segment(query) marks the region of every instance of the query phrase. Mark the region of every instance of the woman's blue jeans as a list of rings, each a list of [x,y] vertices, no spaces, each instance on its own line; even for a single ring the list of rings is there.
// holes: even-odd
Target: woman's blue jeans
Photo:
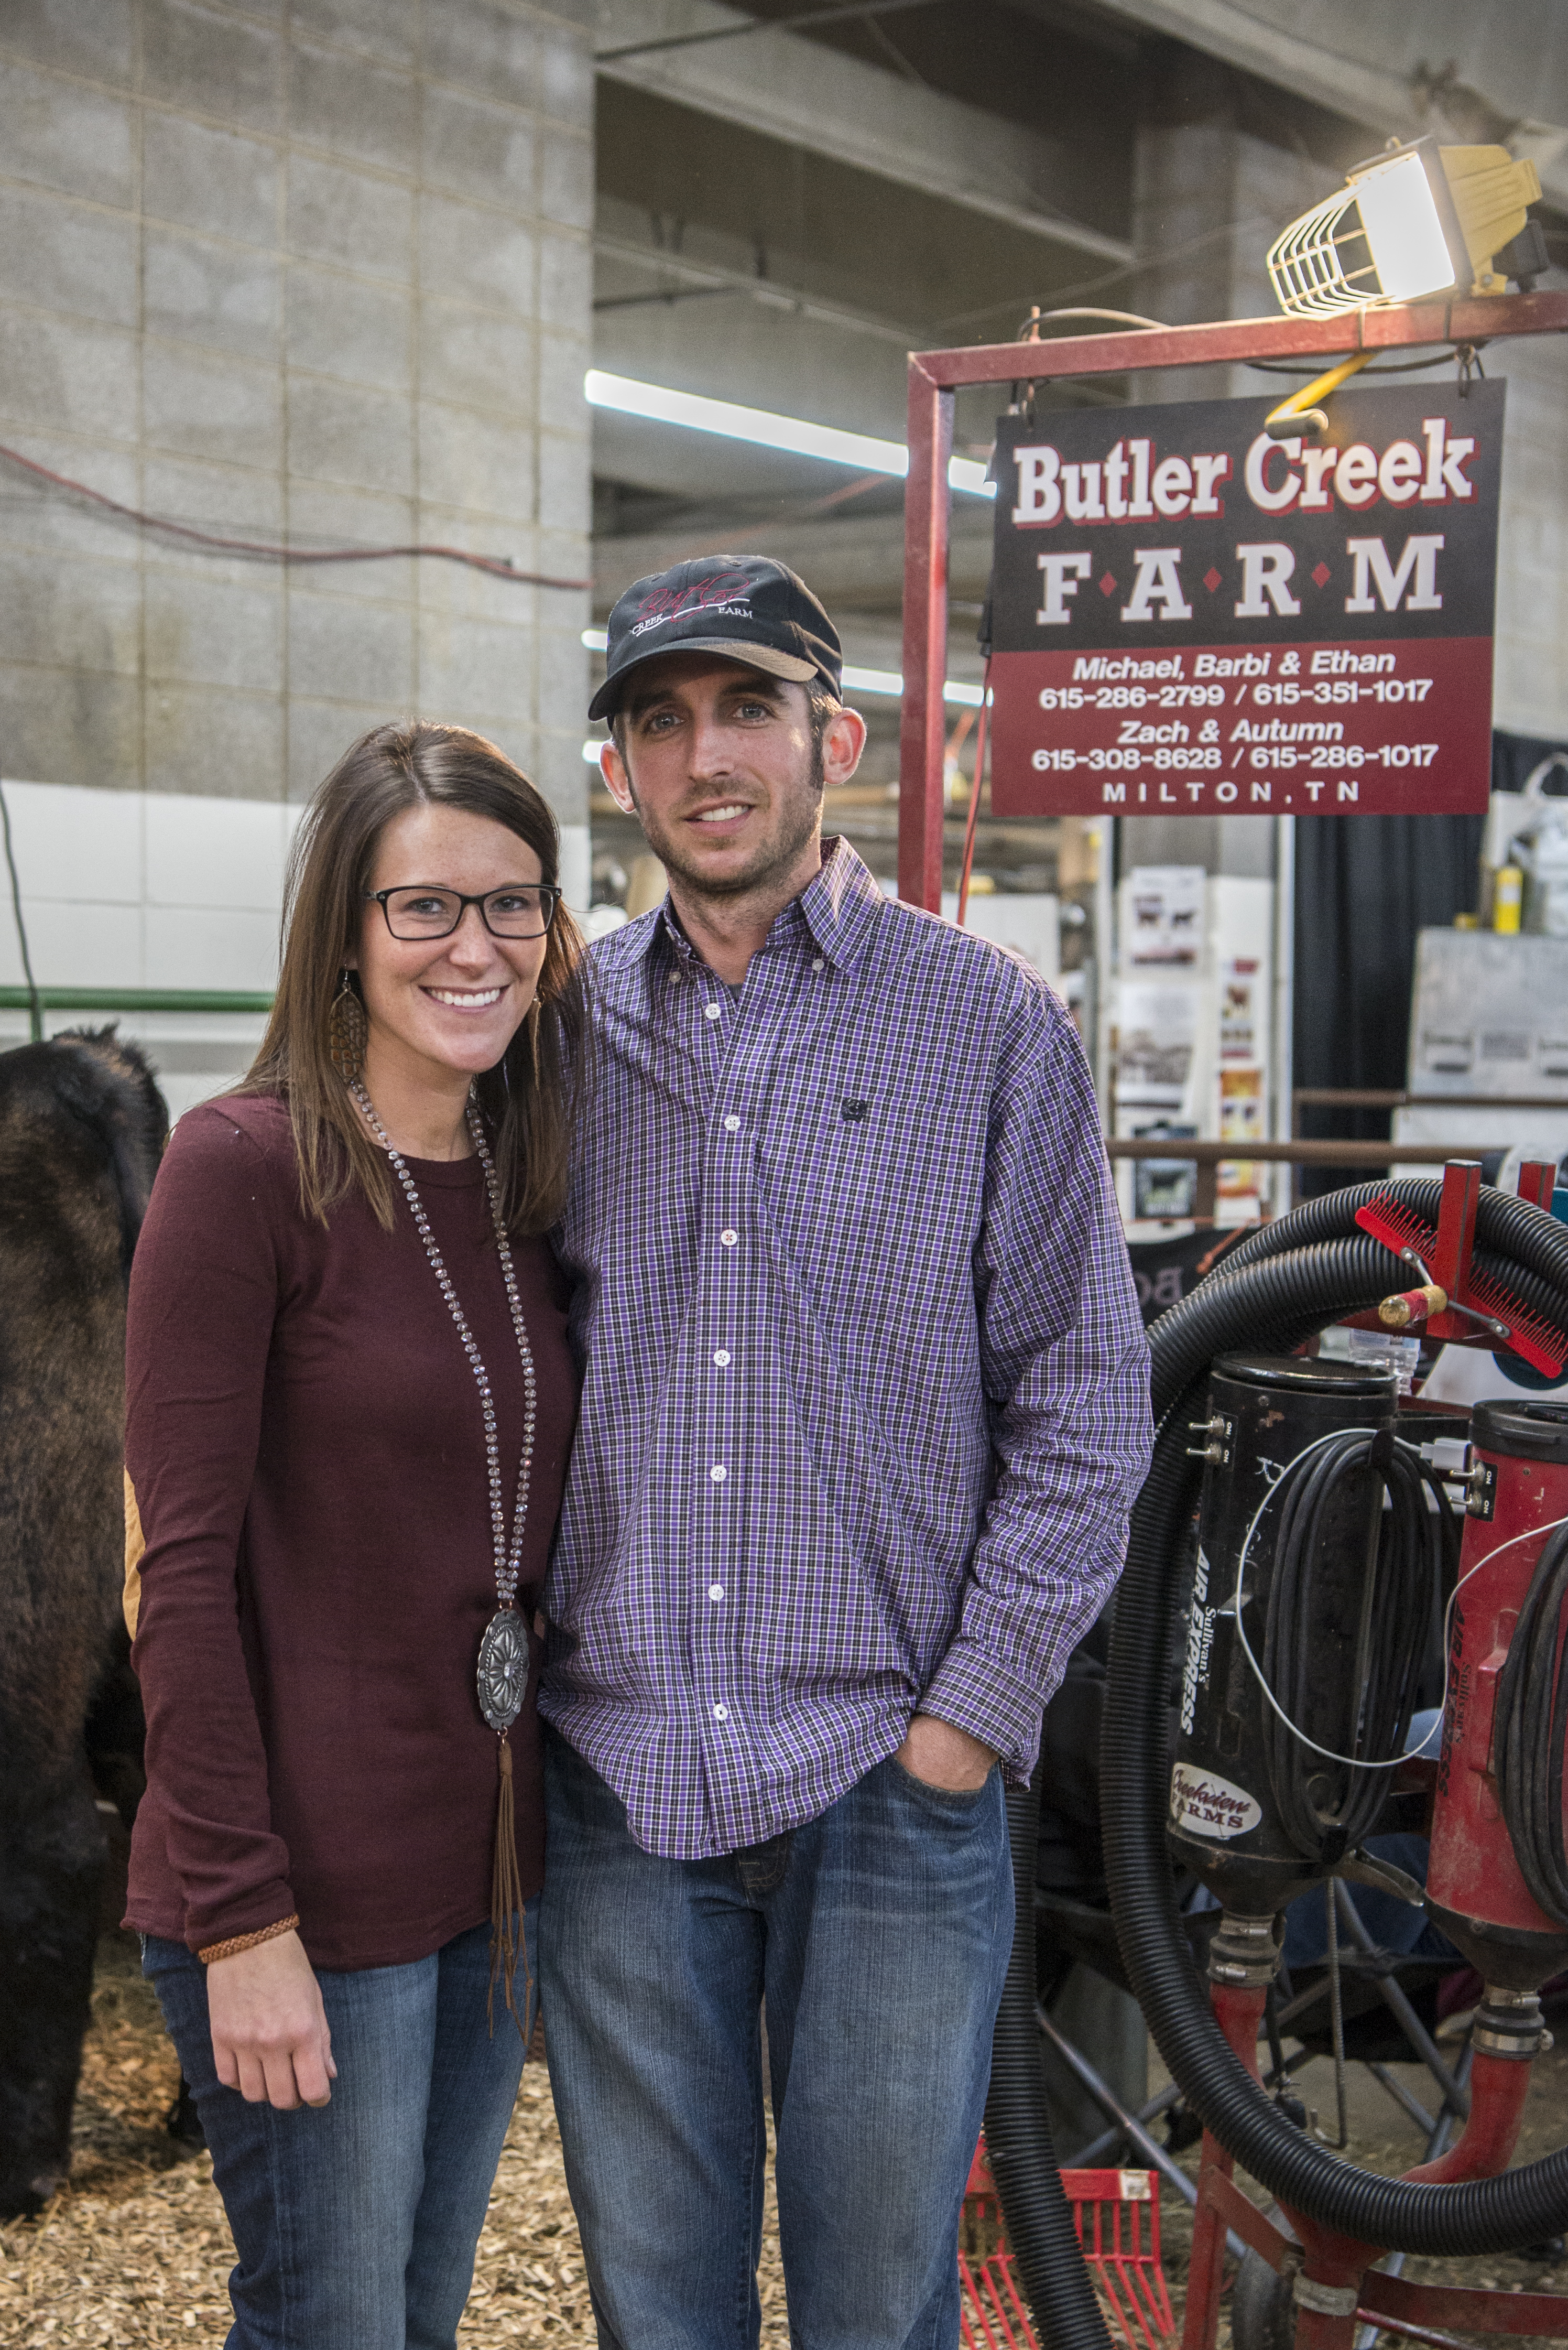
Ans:
[[[452,2350],[472,2281],[474,2253],[522,2072],[523,2040],[498,1996],[493,2038],[487,2022],[489,1925],[469,1929],[419,1962],[353,1971],[317,1970],[337,2072],[328,2106],[289,2112],[249,2102],[217,2080],[211,2043],[204,1967],[182,1945],[146,1936],[143,1962],[195,2099],[239,2257],[229,2282],[235,2320],[227,2350]],[[524,1913],[529,1964],[536,1979],[537,1900]],[[521,1965],[514,1990],[519,2016],[531,2031],[534,2010]]]
[[[984,2111],[993,2026],[1013,1934],[1013,1896],[1001,1772],[972,1794],[940,1791],[886,1760],[817,1818],[756,1847],[690,1863],[650,1856],[633,1841],[620,1801],[556,1733],[546,1731],[547,1873],[543,1902],[543,1989],[551,2079],[603,2350],[749,2350],[760,2330],[757,2281],[766,2149],[760,2015],[764,1999],[780,2230],[792,2340],[802,2350],[958,2350],[957,2233],[963,2189]]]

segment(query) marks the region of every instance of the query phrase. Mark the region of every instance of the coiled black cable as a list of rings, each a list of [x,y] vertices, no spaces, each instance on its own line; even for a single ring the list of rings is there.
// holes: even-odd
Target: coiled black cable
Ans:
[[[1262,1643],[1262,1679],[1274,1701],[1263,1714],[1265,1761],[1282,1822],[1300,1855],[1310,1861],[1336,1861],[1370,1834],[1387,1795],[1386,1764],[1403,1754],[1415,1704],[1433,1596],[1442,1589],[1446,1555],[1457,1557],[1458,1532],[1441,1481],[1411,1449],[1385,1436],[1346,1431],[1314,1446],[1285,1470],[1270,1498],[1279,1513]],[[1324,1554],[1324,1520],[1346,1482],[1378,1476],[1389,1501],[1374,1564],[1372,1600],[1361,1644],[1363,1680],[1354,1722],[1354,1743],[1367,1767],[1309,1742],[1315,1628],[1319,1623],[1318,1577]],[[1428,1489],[1438,1496],[1436,1509],[1428,1507]]]
[[[1563,1794],[1565,1748],[1568,1739],[1568,1525],[1544,1542],[1499,1677],[1493,1723],[1499,1797],[1522,1875],[1538,1907],[1558,1923],[1568,1924],[1568,1850],[1565,1846]]]
[[[1440,1185],[1418,1180],[1358,1187],[1316,1201],[1262,1229],[1152,1327],[1153,1399],[1159,1430],[1150,1473],[1134,1513],[1127,1571],[1118,1588],[1102,1746],[1102,1801],[1107,1874],[1121,1950],[1134,1991],[1166,2063],[1190,2105],[1230,2153],[1281,2202],[1355,2240],[1416,2254],[1467,2254],[1512,2250],[1559,2233],[1568,2200],[1568,2147],[1494,2178],[1441,2186],[1384,2178],[1353,2168],[1281,2115],[1229,2047],[1192,1968],[1176,1903],[1165,1832],[1171,1643],[1182,1536],[1193,1511],[1197,1482],[1187,1422],[1204,1418],[1209,1368],[1217,1354],[1240,1349],[1287,1351],[1313,1333],[1407,1284],[1404,1263],[1354,1225],[1355,1209],[1373,1196],[1391,1196],[1435,1224]],[[1476,1221],[1481,1266],[1558,1329],[1568,1329],[1568,1230],[1526,1202],[1482,1187]]]

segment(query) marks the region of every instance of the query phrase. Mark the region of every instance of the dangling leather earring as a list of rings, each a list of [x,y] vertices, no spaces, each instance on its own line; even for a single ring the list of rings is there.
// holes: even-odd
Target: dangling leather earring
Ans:
[[[368,1020],[363,1003],[353,986],[347,968],[342,972],[340,988],[330,1008],[328,1029],[328,1048],[332,1064],[346,1085],[352,1084],[361,1072],[368,1033]]]

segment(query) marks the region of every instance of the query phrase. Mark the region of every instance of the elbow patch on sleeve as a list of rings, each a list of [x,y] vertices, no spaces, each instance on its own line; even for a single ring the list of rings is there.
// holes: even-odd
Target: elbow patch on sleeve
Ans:
[[[135,1490],[128,1469],[123,1473],[124,1523],[125,1526],[123,1612],[129,1633],[134,1641],[137,1630],[141,1586],[140,1565],[146,1547]]]

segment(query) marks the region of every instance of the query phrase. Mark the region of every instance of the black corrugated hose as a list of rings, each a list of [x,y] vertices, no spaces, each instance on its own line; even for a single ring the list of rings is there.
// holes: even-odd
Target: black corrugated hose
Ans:
[[[1474,2254],[1512,2251],[1559,2233],[1568,2204],[1568,2148],[1492,2178],[1444,2186],[1412,2184],[1358,2171],[1298,2130],[1261,2090],[1220,2034],[1180,1927],[1165,1835],[1167,1733],[1181,1542],[1197,1499],[1199,1466],[1188,1459],[1189,1422],[1205,1419],[1208,1370],[1216,1355],[1235,1349],[1279,1351],[1407,1284],[1406,1265],[1355,1226],[1355,1210],[1370,1197],[1391,1195],[1434,1225],[1440,1183],[1420,1180],[1359,1186],[1324,1197],[1262,1228],[1151,1328],[1154,1407],[1159,1431],[1151,1471],[1134,1513],[1127,1570],[1118,1591],[1104,1723],[1102,1803],[1107,1874],[1123,1959],[1152,2034],[1185,2097],[1231,2155],[1276,2198],[1322,2224],[1378,2247],[1419,2254]],[[1529,1203],[1483,1186],[1477,1214],[1477,1264],[1558,1328],[1568,1328],[1568,1230]]]
[[[1040,2031],[1036,2019],[1035,1890],[1039,1834],[1039,1795],[1033,1787],[1009,1790],[1006,1801],[1014,1887],[1015,1929],[1004,1991],[994,2034],[991,2079],[985,2111],[986,2143],[1014,2262],[1044,2350],[1111,2350],[1110,2339],[1083,2258],[1056,2162],[1046,2112]]]
[[[1568,1623],[1563,1622],[1563,1605],[1568,1594],[1568,1526],[1549,1536],[1542,1547],[1498,1679],[1494,1730],[1499,1798],[1523,1877],[1539,1908],[1558,1924],[1568,1923],[1568,1847],[1565,1844],[1563,1792],[1565,1742],[1568,1739]]]
[[[1441,1480],[1411,1449],[1349,1430],[1305,1452],[1282,1472],[1272,1494],[1276,1518],[1272,1575],[1263,1624],[1262,1676],[1293,1723],[1306,1721],[1311,1704],[1313,1627],[1321,1612],[1316,1586],[1324,1557],[1323,1516],[1342,1486],[1378,1475],[1387,1502],[1366,1648],[1366,1677],[1352,1743],[1368,1757],[1386,1758],[1404,1752],[1428,1627],[1428,1595],[1442,1586],[1446,1544],[1458,1566],[1459,1534]],[[1383,1771],[1334,1762],[1331,1777],[1317,1754],[1270,1707],[1263,1714],[1262,1733],[1268,1776],[1282,1824],[1299,1853],[1311,1862],[1334,1861],[1371,1833],[1387,1798]],[[1327,1792],[1320,1797],[1312,1789],[1326,1777]]]

